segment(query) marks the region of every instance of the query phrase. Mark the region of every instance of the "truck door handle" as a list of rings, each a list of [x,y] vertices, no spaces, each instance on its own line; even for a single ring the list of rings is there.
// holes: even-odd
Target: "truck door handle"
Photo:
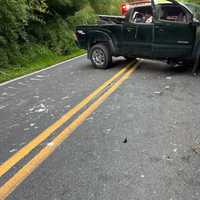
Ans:
[[[133,28],[127,28],[127,31],[130,32],[135,29]]]
[[[138,32],[138,28],[137,26],[135,33],[135,39],[137,39]]]
[[[165,30],[163,28],[159,28],[159,30],[160,32],[164,32]]]
[[[166,29],[162,28],[162,26],[156,26],[154,27],[160,31],[160,32],[164,32],[165,30]]]

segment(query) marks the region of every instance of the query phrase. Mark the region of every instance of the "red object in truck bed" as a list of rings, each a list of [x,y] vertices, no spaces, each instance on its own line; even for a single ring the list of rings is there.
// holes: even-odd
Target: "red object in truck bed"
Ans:
[[[149,0],[136,0],[132,1],[130,0],[129,3],[122,3],[121,8],[121,13],[122,15],[126,15],[129,9],[133,7],[145,5],[148,5],[152,2]]]
[[[149,0],[134,0],[132,1],[128,1],[128,3],[133,5],[134,4],[138,4],[151,3],[151,1]]]

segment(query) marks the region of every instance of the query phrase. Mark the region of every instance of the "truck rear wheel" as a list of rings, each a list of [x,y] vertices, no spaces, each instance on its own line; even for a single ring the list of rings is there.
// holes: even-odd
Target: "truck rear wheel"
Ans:
[[[89,53],[89,57],[92,63],[96,68],[102,69],[106,69],[111,66],[112,60],[112,56],[110,52],[109,47],[105,44],[97,44],[93,46],[92,46]]]

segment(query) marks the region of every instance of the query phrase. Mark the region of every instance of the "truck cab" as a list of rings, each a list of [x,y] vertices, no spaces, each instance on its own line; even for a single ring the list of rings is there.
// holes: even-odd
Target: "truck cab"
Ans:
[[[121,4],[121,13],[123,16],[127,15],[127,14],[129,10],[129,9],[140,6],[146,6],[151,5],[151,1],[149,0],[129,0],[128,2],[124,3]]]
[[[196,28],[193,24],[193,16],[191,12],[185,7],[179,4],[172,0],[165,3],[159,4],[152,4],[148,6],[143,6],[132,8],[130,9],[125,21],[124,28],[124,43],[123,41],[124,50],[127,54],[130,53],[130,49],[134,50],[133,54],[138,56],[145,57],[164,59],[170,58],[171,59],[175,58],[190,57],[192,52],[195,40]]]

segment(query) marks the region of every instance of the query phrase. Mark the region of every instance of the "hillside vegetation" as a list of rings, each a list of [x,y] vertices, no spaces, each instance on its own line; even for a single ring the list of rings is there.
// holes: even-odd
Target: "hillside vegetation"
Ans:
[[[0,0],[0,67],[0,72],[3,73],[3,69],[10,66],[13,67],[27,66],[32,63],[43,58],[51,57],[53,58],[60,55],[67,55],[75,51],[76,47],[74,41],[73,31],[75,26],[78,24],[83,24],[94,23],[96,19],[96,13],[113,14],[117,14],[120,2],[117,0],[43,0]]]

